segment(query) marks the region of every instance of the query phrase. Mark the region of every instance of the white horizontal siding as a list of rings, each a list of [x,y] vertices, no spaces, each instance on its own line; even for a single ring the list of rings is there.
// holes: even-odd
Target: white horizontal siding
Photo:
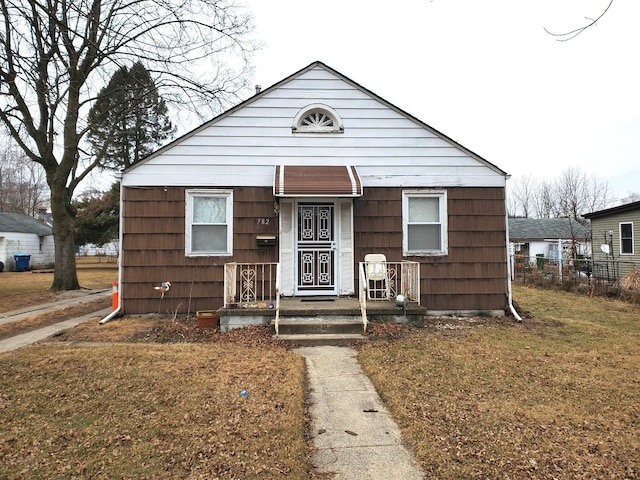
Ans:
[[[220,186],[270,185],[273,180],[273,166],[278,164],[293,165],[357,165],[365,186],[497,186],[504,186],[505,177],[484,162],[470,155],[458,146],[346,81],[318,66],[288,81],[173,143],[126,173],[122,179],[124,186],[163,186],[167,185]],[[340,115],[344,124],[344,134],[294,134],[291,129],[294,118],[300,109],[312,103],[327,104]]]
[[[54,240],[52,235],[43,236],[42,249],[40,249],[40,236],[36,234],[9,232],[0,232],[0,259],[5,265],[5,270],[13,270],[15,266],[14,254],[25,254],[30,255],[30,260],[29,264],[32,269],[38,268],[49,267],[53,265],[55,256],[54,247]]]
[[[327,148],[327,146],[338,148],[344,147],[357,148],[367,147],[372,148],[386,148],[389,143],[388,136],[390,132],[380,131],[381,135],[373,135],[374,131],[370,131],[371,135],[366,137],[351,137],[334,135],[330,138],[326,135],[317,134],[309,135],[305,134],[305,139],[295,138],[289,133],[284,136],[274,136],[220,135],[199,136],[186,139],[165,155],[174,155],[182,148],[194,147],[203,149],[205,153],[211,154],[205,150],[211,147],[254,147],[263,148],[289,146],[302,142],[306,148]],[[450,148],[463,154],[460,150],[453,149],[449,144],[437,137],[427,137],[418,139],[414,136],[404,135],[393,136],[397,148],[413,147],[426,148]],[[410,133],[405,131],[401,132]]]
[[[130,173],[126,177],[127,182],[124,186],[201,186],[212,187],[249,186],[272,187],[274,178],[274,165],[234,165],[226,164],[204,167],[192,165],[184,166],[174,172],[170,177],[166,176],[165,169],[160,166],[147,167],[144,176],[135,176]],[[432,167],[425,173],[423,168],[416,167],[401,169],[379,168],[358,166],[358,170],[364,187],[452,187],[457,186],[486,187],[504,187],[505,179],[486,167],[479,165],[473,167]],[[337,161],[321,163],[319,160],[308,165],[342,165]],[[281,162],[281,164],[303,165],[307,163],[299,162]]]
[[[316,147],[315,151],[306,146],[292,144],[285,147],[280,146],[258,147],[251,157],[256,158],[264,157],[281,158],[291,157],[302,158],[333,158],[338,157],[344,159],[355,158],[362,158],[371,159],[372,162],[376,162],[376,158],[403,158],[430,159],[437,158],[442,162],[450,162],[450,157],[466,157],[463,152],[450,148],[428,147],[430,151],[425,153],[425,148],[413,147],[404,147],[397,153],[386,148],[365,145],[357,147],[339,147],[328,144],[324,147],[320,146]],[[189,162],[202,162],[198,158],[210,159],[212,155],[199,146],[178,146],[170,155],[166,155],[164,159],[157,164],[178,163],[179,159],[189,159]],[[229,158],[240,157],[246,160],[247,156],[242,153],[244,149],[236,146],[217,146],[215,150],[215,157],[222,158]],[[425,154],[429,152],[430,156],[425,158]],[[331,155],[327,155],[327,150],[331,151]]]
[[[269,155],[265,152],[253,157],[247,163],[247,158],[243,156],[221,155],[215,157],[215,163],[211,163],[211,157],[202,155],[198,157],[190,156],[187,161],[182,162],[181,169],[192,166],[197,168],[204,169],[208,172],[229,167],[250,168],[254,166],[273,166],[277,164],[288,165],[350,165],[370,167],[375,167],[390,174],[394,174],[393,169],[413,167],[417,174],[428,174],[423,170],[427,168],[434,169],[438,168],[447,169],[451,167],[487,168],[468,157],[456,156],[448,158],[444,156],[426,158],[406,156],[383,156],[378,152],[367,156],[368,149],[363,149],[357,157],[344,153],[333,157],[301,155],[299,150],[293,148],[285,151],[279,155],[276,151]],[[144,169],[146,174],[155,171],[162,172],[168,166],[175,165],[188,157],[182,156],[177,158],[168,156]],[[389,163],[393,163],[393,168],[389,167]],[[445,159],[447,164],[442,164]]]

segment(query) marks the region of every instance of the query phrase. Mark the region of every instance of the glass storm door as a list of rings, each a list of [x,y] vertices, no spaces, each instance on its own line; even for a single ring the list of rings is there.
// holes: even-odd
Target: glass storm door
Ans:
[[[334,226],[334,215],[335,207],[334,203],[299,203],[297,209],[297,233],[296,240],[297,262],[297,278],[296,293],[303,295],[336,295],[335,271],[336,249]]]

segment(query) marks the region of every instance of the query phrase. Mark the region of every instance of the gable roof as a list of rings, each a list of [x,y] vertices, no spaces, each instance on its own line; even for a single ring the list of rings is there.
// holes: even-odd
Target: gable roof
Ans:
[[[167,144],[132,166],[124,170],[123,174],[135,169],[187,139],[208,128],[269,94],[295,79],[312,70],[317,68],[325,70],[363,93],[373,98],[395,112],[453,146],[499,175],[509,178],[509,174],[490,162],[450,138],[434,128],[396,106],[320,61],[316,61],[312,63],[269,87],[262,90],[251,97]]]
[[[604,217],[610,215],[615,214],[622,213],[635,210],[640,208],[640,201],[635,201],[637,202],[633,202],[602,210],[593,212],[587,213],[582,216],[587,219]]]
[[[543,240],[548,239],[563,239],[588,240],[590,237],[590,230],[575,219],[565,218],[551,218],[545,219],[523,218],[509,218],[509,239],[511,242],[518,241]]]
[[[52,235],[52,229],[48,226],[34,218],[25,215],[12,213],[0,212],[0,232],[24,233],[41,235],[45,236]]]

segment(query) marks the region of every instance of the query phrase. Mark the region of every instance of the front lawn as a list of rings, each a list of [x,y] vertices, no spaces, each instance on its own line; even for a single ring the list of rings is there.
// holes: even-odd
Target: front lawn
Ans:
[[[308,466],[304,431],[304,359],[280,347],[252,348],[235,345],[154,344],[95,346],[40,346],[0,355],[0,478],[49,479],[53,478],[134,479],[184,478],[308,479]]]
[[[640,314],[637,307],[619,301],[516,286],[514,296],[519,304],[534,315],[521,324],[459,319],[432,320],[427,329],[395,342],[370,344],[361,348],[358,358],[401,427],[405,438],[430,478],[445,479],[555,479],[640,479]]]
[[[271,339],[267,328],[252,327],[221,334],[195,328],[195,320],[124,318],[101,325],[90,321],[40,345],[0,355],[0,478],[211,478],[300,479],[313,478],[305,432],[304,359]],[[521,325],[508,318],[431,318],[423,329],[374,324],[373,342],[357,346],[360,362],[382,396],[429,479],[640,479],[640,314],[637,306],[620,301],[518,286],[513,296],[530,314]]]

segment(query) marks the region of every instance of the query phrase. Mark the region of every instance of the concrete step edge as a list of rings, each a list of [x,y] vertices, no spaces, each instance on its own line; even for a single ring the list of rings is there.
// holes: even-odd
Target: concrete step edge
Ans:
[[[279,336],[273,335],[273,338],[284,340],[293,340],[316,339],[352,339],[354,340],[367,338],[361,334],[280,334]]]
[[[335,324],[362,324],[362,318],[354,317],[334,317],[328,316],[326,317],[282,317],[278,320],[280,324],[328,324],[326,325]],[[276,320],[272,320],[273,323]]]

